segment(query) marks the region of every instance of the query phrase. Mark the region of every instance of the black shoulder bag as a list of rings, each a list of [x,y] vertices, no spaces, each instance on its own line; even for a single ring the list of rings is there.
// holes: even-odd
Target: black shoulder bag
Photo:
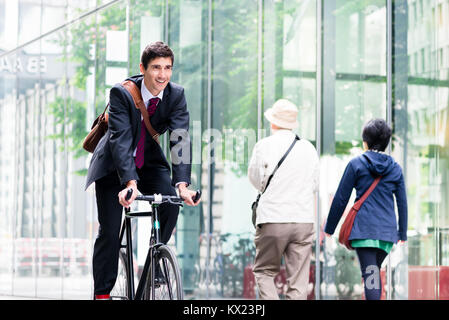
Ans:
[[[252,222],[254,227],[256,228],[256,213],[260,197],[266,190],[273,176],[280,166],[297,141],[301,139],[296,135],[295,134],[295,138],[289,148],[284,155],[279,161],[277,165],[268,179],[265,187],[263,191],[259,193],[256,199],[257,200],[253,202],[251,206],[252,210]]]

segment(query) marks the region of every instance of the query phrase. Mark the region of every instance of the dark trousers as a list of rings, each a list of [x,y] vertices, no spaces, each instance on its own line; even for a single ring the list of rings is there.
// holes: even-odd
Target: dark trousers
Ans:
[[[123,209],[118,200],[118,193],[125,188],[119,181],[116,172],[96,181],[95,187],[98,213],[99,229],[93,252],[93,263],[94,295],[109,294],[115,283],[118,270],[118,258],[120,246],[119,237]],[[144,194],[151,194],[158,193],[166,195],[176,195],[175,190],[171,183],[170,172],[167,168],[159,168],[155,169],[138,169],[139,178],[138,187],[139,191]],[[166,244],[170,238],[177,221],[179,211],[179,207],[162,203],[158,208],[161,230],[161,242]]]
[[[380,272],[382,263],[388,254],[383,249],[365,247],[355,248],[359,260],[362,273],[362,277],[364,281],[364,289],[366,300],[380,300],[382,291],[382,287],[381,278]]]

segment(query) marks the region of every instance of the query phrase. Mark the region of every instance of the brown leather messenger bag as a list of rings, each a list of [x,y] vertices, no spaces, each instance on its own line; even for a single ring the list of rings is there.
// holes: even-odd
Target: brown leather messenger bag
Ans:
[[[99,115],[94,122],[89,133],[85,138],[83,142],[83,147],[87,152],[93,153],[100,140],[104,135],[108,128],[108,114],[106,113],[109,103],[105,108],[102,114]],[[152,137],[159,145],[159,133],[152,127],[148,113],[144,102],[142,98],[140,90],[134,82],[130,80],[124,80],[121,84],[131,95],[133,99],[135,105],[141,112],[144,122],[145,126]]]

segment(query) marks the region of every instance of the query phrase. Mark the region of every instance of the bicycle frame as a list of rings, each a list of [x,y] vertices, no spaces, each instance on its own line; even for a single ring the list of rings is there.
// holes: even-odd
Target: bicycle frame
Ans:
[[[155,194],[153,195],[138,195],[134,200],[143,201],[147,201],[150,203],[152,210],[147,212],[139,211],[131,212],[129,208],[125,208],[124,221],[122,224],[119,236],[120,250],[125,248],[126,254],[126,261],[124,261],[127,285],[127,296],[129,300],[139,300],[145,298],[155,298],[155,287],[161,287],[160,278],[156,276],[160,259],[163,264],[160,266],[162,273],[161,277],[167,277],[163,280],[167,286],[170,301],[174,298],[171,279],[175,279],[176,298],[182,297],[182,286],[180,273],[175,254],[165,245],[160,241],[161,235],[158,209],[161,204],[166,203],[183,207],[183,200],[178,196]],[[134,271],[131,223],[131,219],[137,217],[147,217],[150,216],[152,227],[148,251],[143,269],[142,274],[139,280],[137,289],[135,292],[134,275]],[[129,189],[127,193],[126,199],[130,199],[133,190]],[[197,202],[202,192],[198,190],[195,196]],[[143,296],[148,286],[151,291],[148,296]],[[169,265],[174,273],[172,278],[169,271]],[[126,245],[122,244],[125,235],[126,233]],[[148,277],[148,272],[151,272],[150,277]],[[147,283],[148,279],[151,283]],[[157,284],[154,280],[158,280]]]
[[[119,240],[120,242],[120,248],[125,248],[127,255],[127,265],[129,273],[128,296],[130,300],[138,300],[142,299],[143,291],[146,281],[150,262],[153,264],[155,263],[153,258],[157,248],[163,244],[160,241],[160,228],[158,212],[159,203],[151,203],[152,211],[141,211],[131,212],[129,208],[125,208],[124,221],[121,228]],[[146,258],[142,274],[138,284],[137,291],[135,291],[134,276],[134,270],[132,241],[131,220],[132,218],[145,217],[149,216],[151,217],[152,229],[150,238],[149,249]],[[126,244],[122,245],[123,238],[126,232]],[[154,270],[154,264],[152,269]]]

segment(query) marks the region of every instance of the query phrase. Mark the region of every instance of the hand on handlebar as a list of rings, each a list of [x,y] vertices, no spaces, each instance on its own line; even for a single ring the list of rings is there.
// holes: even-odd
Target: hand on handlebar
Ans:
[[[132,180],[133,181],[128,182],[127,187],[118,193],[119,202],[123,207],[128,208],[131,204],[138,196],[138,192],[136,183]],[[179,186],[179,196],[187,205],[192,206],[197,206],[200,202],[201,192],[200,190],[196,191],[189,190],[185,185]],[[170,198],[168,202],[171,202]],[[173,202],[173,204],[178,204],[176,203]]]
[[[201,193],[202,192],[190,190],[184,185],[180,185],[179,188],[179,195],[184,201],[187,205],[192,206],[197,206],[200,202],[201,201],[200,198]],[[194,200],[197,195],[197,192],[199,193],[198,199],[195,202]]]
[[[127,187],[118,193],[119,202],[123,207],[128,208],[138,195],[137,185],[133,179],[132,181],[128,182]],[[131,192],[128,194],[128,190],[132,190],[132,195]]]

